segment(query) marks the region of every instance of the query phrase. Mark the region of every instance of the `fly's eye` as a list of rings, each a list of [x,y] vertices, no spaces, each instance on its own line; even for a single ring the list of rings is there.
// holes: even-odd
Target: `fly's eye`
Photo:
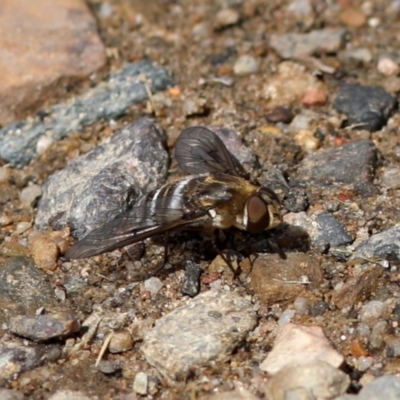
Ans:
[[[251,232],[259,232],[264,230],[268,228],[270,221],[270,217],[268,207],[264,200],[257,196],[253,196],[248,199],[246,207],[247,207],[247,229]]]

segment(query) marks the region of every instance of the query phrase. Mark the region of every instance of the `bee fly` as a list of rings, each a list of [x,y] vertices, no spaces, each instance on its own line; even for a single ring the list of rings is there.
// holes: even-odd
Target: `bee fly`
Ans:
[[[210,129],[200,126],[194,126],[183,130],[176,143],[175,152],[177,162],[180,168],[189,175],[173,183],[167,183],[143,197],[136,206],[104,225],[94,230],[84,238],[73,245],[65,254],[68,259],[79,259],[101,254],[145,239],[161,233],[166,233],[174,229],[200,229],[211,231],[235,227],[245,231],[257,233],[276,227],[281,223],[280,202],[277,196],[271,189],[255,185],[246,180],[243,168],[227,149],[220,138]]]

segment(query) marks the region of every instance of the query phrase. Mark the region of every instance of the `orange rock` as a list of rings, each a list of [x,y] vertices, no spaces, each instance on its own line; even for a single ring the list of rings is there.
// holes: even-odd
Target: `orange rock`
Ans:
[[[356,9],[349,7],[350,8],[345,8],[340,14],[340,21],[346,25],[353,28],[359,28],[365,25],[366,21],[367,20],[365,15],[360,11]]]
[[[350,344],[350,350],[351,354],[355,357],[367,356],[368,354],[367,350],[364,347],[360,342],[356,341]]]
[[[323,105],[325,104],[327,99],[326,92],[323,90],[315,88],[309,88],[306,93],[302,100],[302,104],[310,106],[315,105]]]
[[[38,2],[31,2],[23,0],[3,0],[1,4],[0,23],[0,68],[2,72],[0,78],[0,124],[8,123],[40,108],[42,104],[64,92],[65,85],[87,77],[106,64],[105,51],[96,30],[95,20],[91,14],[85,0],[42,0]]]

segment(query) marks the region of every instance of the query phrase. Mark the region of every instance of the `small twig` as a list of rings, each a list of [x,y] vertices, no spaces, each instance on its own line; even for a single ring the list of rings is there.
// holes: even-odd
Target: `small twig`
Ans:
[[[106,351],[108,348],[110,342],[114,334],[114,332],[110,332],[104,341],[102,347],[96,360],[95,366],[97,367]]]

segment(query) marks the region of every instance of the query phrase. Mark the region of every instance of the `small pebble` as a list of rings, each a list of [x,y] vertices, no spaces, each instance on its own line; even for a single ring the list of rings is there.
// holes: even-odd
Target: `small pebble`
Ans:
[[[133,385],[133,390],[137,393],[141,395],[147,395],[148,378],[147,374],[143,372],[139,372],[135,377]]]
[[[309,88],[303,98],[302,101],[303,104],[308,106],[319,105],[323,105],[325,104],[327,100],[327,96],[325,91],[321,89],[315,88]]]
[[[372,327],[375,325],[375,324],[381,317],[385,312],[387,308],[386,304],[380,301],[378,301],[372,300],[374,301],[370,301],[364,305],[361,309],[359,313],[359,317],[361,321],[367,324]]]
[[[6,166],[2,166],[4,167],[0,167],[0,183],[3,183],[8,181],[11,175],[8,167]]]
[[[108,18],[112,15],[114,7],[113,5],[106,1],[100,3],[99,14],[101,18]]]
[[[21,221],[23,222],[19,222],[16,226],[16,230],[15,228],[14,234],[19,235],[25,232],[29,229],[30,229],[32,225],[31,223],[26,221]]]
[[[357,359],[357,364],[358,362],[357,369],[362,372],[364,372],[365,371],[372,366],[373,362],[373,359],[370,357],[366,357],[362,356]]]
[[[367,324],[363,323],[359,323],[357,327],[357,331],[360,335],[361,336],[366,338],[367,336],[368,338],[371,332],[371,330],[370,328]]]
[[[308,115],[304,114],[297,114],[293,119],[289,126],[289,131],[292,133],[297,134],[299,131],[304,130],[310,130],[311,121],[312,117]]]
[[[372,61],[373,57],[371,51],[367,48],[350,48],[345,50],[344,50],[339,53],[338,58],[341,60],[353,60],[362,62],[366,64],[370,63]]]
[[[387,322],[385,321],[379,321],[373,328],[370,337],[370,346],[374,349],[380,349],[383,345],[384,343],[383,339],[385,335],[385,332],[387,328]]]
[[[239,13],[232,9],[227,8],[220,10],[217,14],[215,20],[215,27],[216,29],[220,29],[228,27],[234,25],[239,21],[240,17]]]
[[[39,138],[37,143],[36,146],[36,151],[38,155],[40,155],[44,153],[53,143],[54,141],[53,137],[49,136],[45,134]]]
[[[309,312],[311,303],[310,300],[307,299],[303,297],[297,297],[295,301],[294,302],[294,307],[296,312],[301,315],[305,315]]]
[[[342,12],[339,17],[342,23],[351,27],[355,28],[359,28],[365,25],[366,21],[367,21],[366,17],[363,12],[354,8],[350,7],[346,7]]]
[[[279,326],[282,327],[289,323],[293,318],[295,314],[295,310],[288,309],[284,311],[279,318],[278,323]]]
[[[129,332],[125,331],[121,331],[119,332],[115,332],[112,336],[109,345],[109,349],[110,353],[122,353],[131,350],[133,346],[133,341],[132,337]]]
[[[381,181],[382,185],[390,189],[400,189],[400,168],[396,167],[390,167],[384,169],[382,174]]]
[[[108,375],[113,374],[121,369],[118,363],[107,360],[101,360],[98,365],[97,368],[103,373]]]
[[[265,116],[268,121],[272,123],[282,122],[285,123],[289,123],[293,120],[294,116],[292,112],[289,108],[282,106],[278,106],[267,112],[266,116]]]
[[[76,315],[70,312],[57,312],[50,314],[36,315],[31,317],[26,315],[20,315],[11,318],[8,325],[11,332],[17,335],[33,340],[38,341],[49,340],[55,338],[67,336],[78,331],[81,326],[79,321]]]
[[[59,246],[50,238],[45,235],[41,235],[33,238],[29,238],[29,249],[34,260],[36,265],[40,268],[46,270],[55,270],[57,267],[57,262],[60,252]]]
[[[399,64],[394,61],[393,59],[388,56],[383,56],[379,58],[377,68],[379,72],[386,76],[389,76],[396,75],[400,72],[400,68]]]
[[[234,65],[234,74],[240,76],[249,75],[253,74],[257,72],[259,67],[258,62],[255,58],[249,55],[241,55],[236,61]]]
[[[151,277],[144,282],[144,286],[146,290],[150,292],[152,296],[156,296],[158,292],[159,292],[163,285],[162,281],[159,278],[155,277]]]
[[[314,152],[320,147],[321,143],[319,139],[315,136],[313,131],[303,129],[298,132],[294,137],[296,141],[304,151],[309,152]]]
[[[21,190],[19,197],[21,202],[26,205],[33,205],[36,200],[42,195],[42,189],[40,185],[35,184],[31,184]]]

